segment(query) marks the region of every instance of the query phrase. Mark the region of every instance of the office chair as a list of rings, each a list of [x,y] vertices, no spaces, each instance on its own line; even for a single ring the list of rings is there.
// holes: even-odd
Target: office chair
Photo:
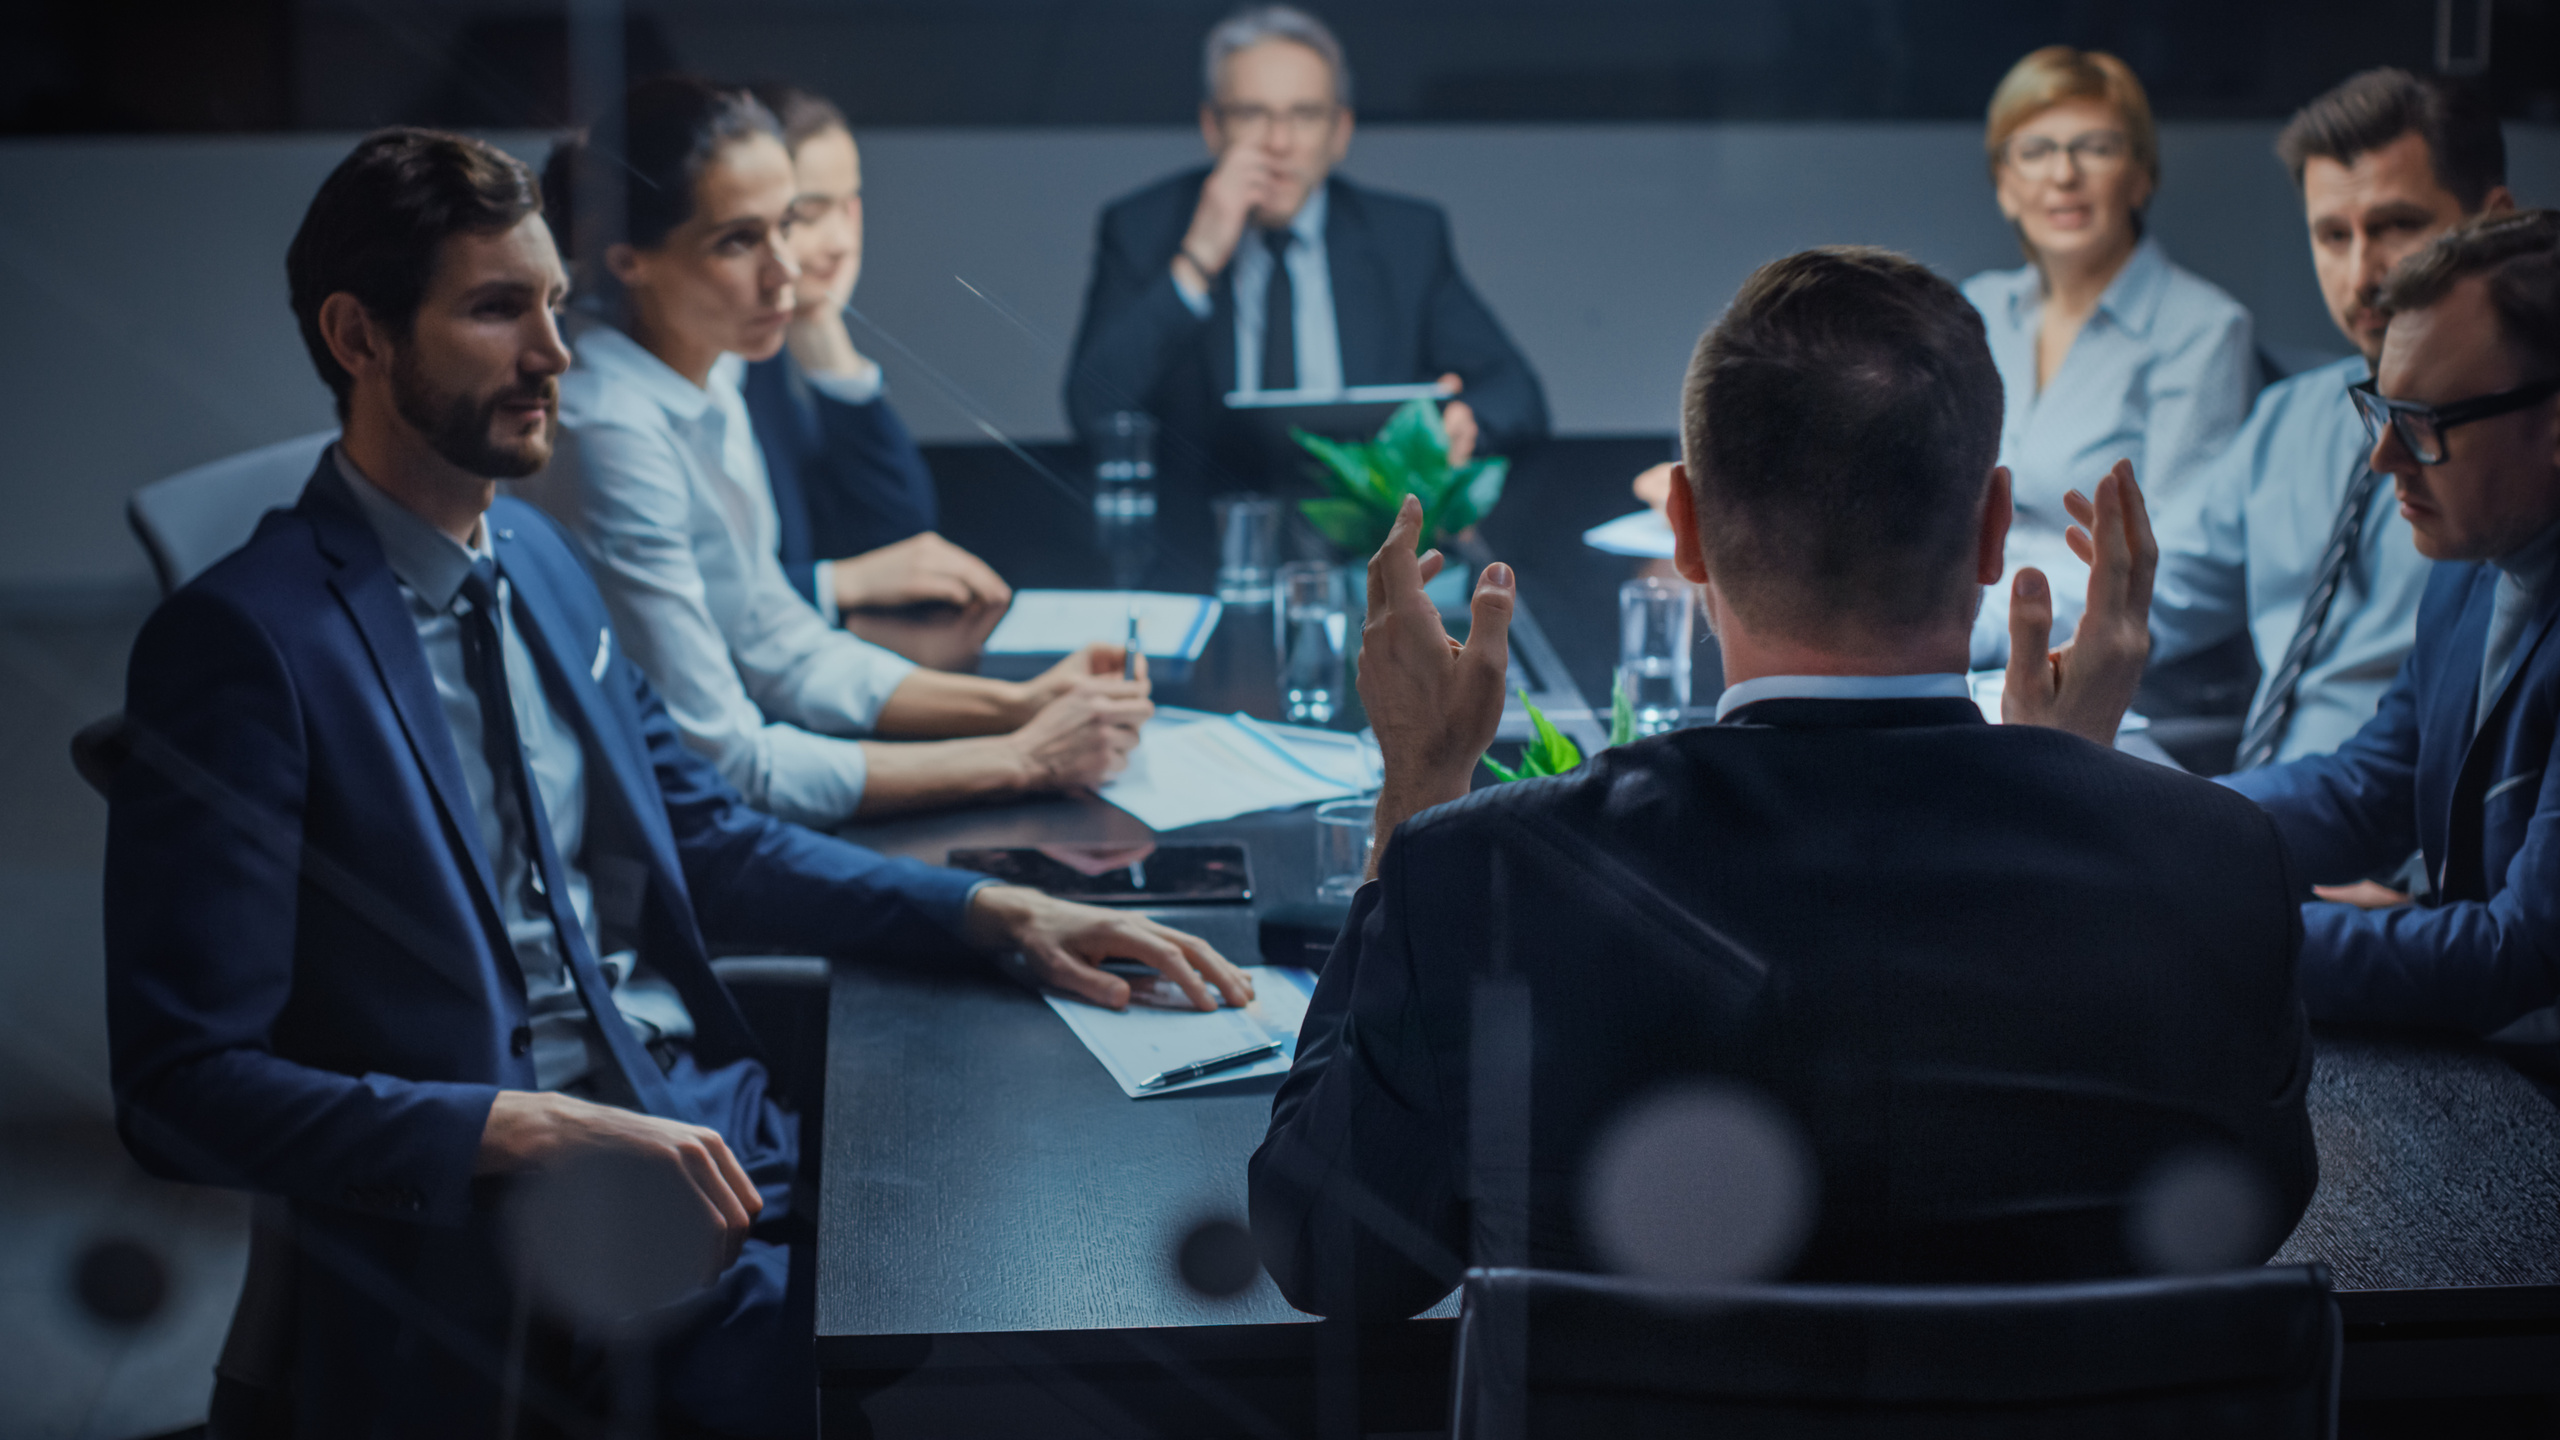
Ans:
[[[1743,1285],[1683,1288],[1615,1277],[1513,1269],[1471,1269],[1465,1278],[1453,1406],[1452,1440],[1511,1440],[1554,1435],[1766,1437],[1990,1437],[2035,1436],[2326,1437],[2335,1433],[2342,1327],[2324,1267],[2313,1265],[2169,1278],[2025,1286]]]
[[[201,465],[144,486],[127,501],[127,520],[153,565],[164,597],[249,540],[264,512],[293,505],[337,431],[333,429],[294,438]]]

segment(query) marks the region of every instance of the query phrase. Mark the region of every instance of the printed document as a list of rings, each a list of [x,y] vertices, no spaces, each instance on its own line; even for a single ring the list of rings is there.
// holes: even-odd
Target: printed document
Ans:
[[[1113,1011],[1064,994],[1047,993],[1043,996],[1130,1098],[1145,1098],[1262,1076],[1285,1074],[1293,1060],[1298,1035],[1316,978],[1311,971],[1286,967],[1240,966],[1253,982],[1257,998],[1250,1006],[1205,1012],[1132,1003],[1126,1011]],[[1170,1069],[1238,1051],[1274,1039],[1283,1041],[1282,1049],[1251,1064],[1150,1090],[1141,1089],[1143,1082]]]

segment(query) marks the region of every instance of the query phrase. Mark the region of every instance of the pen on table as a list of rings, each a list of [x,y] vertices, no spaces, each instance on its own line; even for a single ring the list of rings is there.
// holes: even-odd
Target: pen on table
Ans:
[[[1139,1089],[1153,1089],[1187,1081],[1254,1062],[1282,1048],[1282,1041],[1272,1040],[1237,1051],[1169,1069],[1140,1083]]]
[[[1123,680],[1133,680],[1140,646],[1139,620],[1137,610],[1133,607],[1128,611],[1126,639],[1124,645]]]

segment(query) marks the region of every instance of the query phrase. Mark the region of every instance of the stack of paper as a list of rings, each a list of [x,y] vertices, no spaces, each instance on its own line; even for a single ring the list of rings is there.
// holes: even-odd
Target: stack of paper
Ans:
[[[1206,1012],[1135,1005],[1117,1012],[1053,992],[1044,997],[1130,1098],[1141,1098],[1287,1072],[1316,978],[1310,971],[1281,967],[1240,967],[1254,982],[1256,997],[1251,1006]],[[1281,1050],[1250,1064],[1150,1090],[1140,1088],[1147,1079],[1184,1065],[1245,1049],[1275,1039],[1283,1041]]]
[[[1101,796],[1159,832],[1260,811],[1357,796],[1375,788],[1381,770],[1374,745],[1355,735],[1258,721],[1240,714],[1226,717],[1162,706],[1148,723],[1125,771],[1100,789]]]
[[[1093,643],[1123,644],[1132,613],[1139,619],[1140,649],[1152,660],[1197,660],[1221,616],[1221,603],[1213,597],[1155,592],[1025,590],[1016,592],[1011,606],[982,647],[987,654],[1065,655]]]

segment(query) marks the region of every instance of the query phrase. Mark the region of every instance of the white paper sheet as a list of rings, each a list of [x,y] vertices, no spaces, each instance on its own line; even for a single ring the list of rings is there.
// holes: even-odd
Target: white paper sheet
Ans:
[[[1046,994],[1045,999],[1131,1098],[1146,1098],[1285,1072],[1290,1067],[1315,978],[1312,972],[1288,967],[1241,967],[1254,983],[1257,997],[1251,1006],[1207,1012],[1169,1009],[1137,1004],[1117,1013],[1066,995]],[[1169,1069],[1243,1049],[1275,1038],[1284,1042],[1281,1050],[1254,1063],[1153,1090],[1140,1089],[1143,1082]]]
[[[1583,541],[1588,546],[1606,553],[1647,559],[1670,559],[1673,554],[1673,535],[1664,517],[1650,508],[1595,526],[1583,533]]]
[[[1375,761],[1365,758],[1357,737],[1344,737],[1347,745],[1309,736],[1323,733],[1163,706],[1147,723],[1126,770],[1099,789],[1100,796],[1158,831],[1272,809],[1357,796],[1372,787],[1367,777]]]
[[[984,644],[988,654],[1066,654],[1092,643],[1121,643],[1126,639],[1128,618],[1134,608],[1140,624],[1140,649],[1152,660],[1195,660],[1200,656],[1223,611],[1214,597],[1156,592],[1025,590],[1016,593],[1011,607]]]

